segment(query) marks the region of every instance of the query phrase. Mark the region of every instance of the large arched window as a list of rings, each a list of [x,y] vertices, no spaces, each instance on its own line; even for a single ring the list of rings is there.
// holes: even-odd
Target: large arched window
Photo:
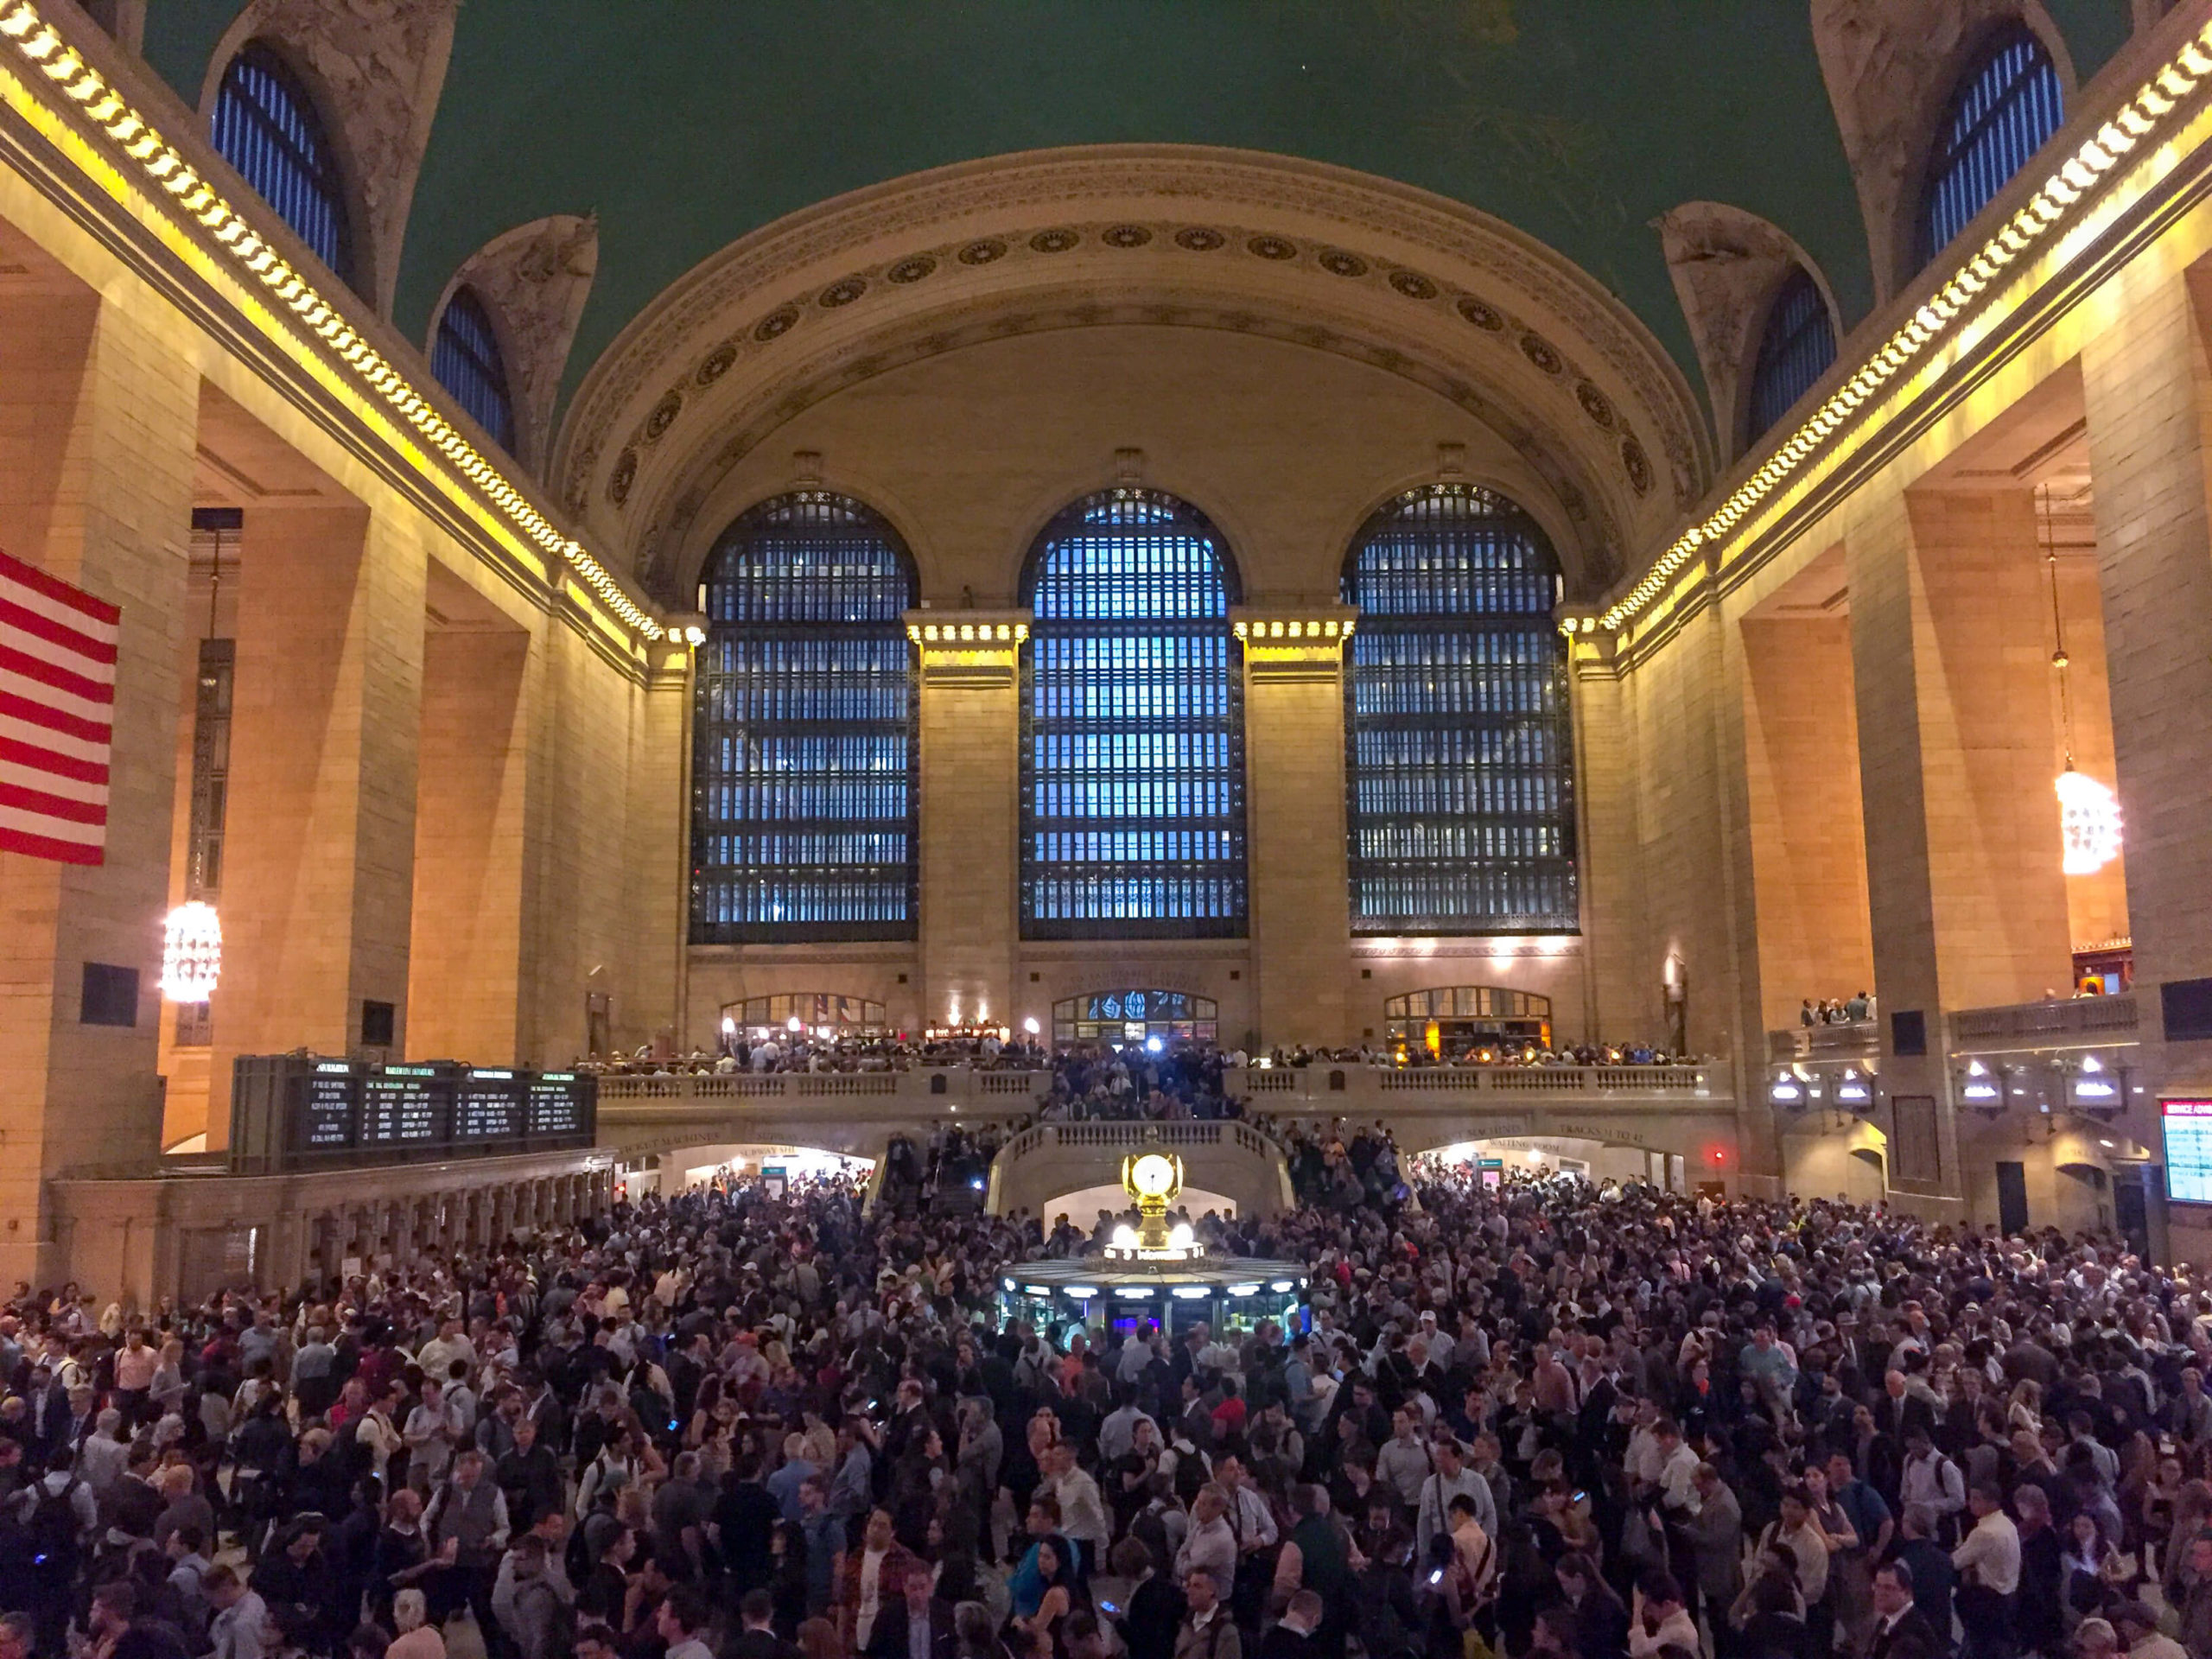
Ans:
[[[440,317],[431,359],[434,376],[501,446],[512,452],[514,447],[514,421],[507,374],[489,315],[473,290],[463,285],[454,291]]]
[[[911,650],[901,620],[915,594],[912,562],[893,530],[865,505],[832,493],[809,491],[772,499],[742,514],[715,544],[702,576],[709,639],[696,655],[691,933],[695,943],[912,938],[915,931],[918,855]]]
[[[340,280],[352,281],[352,241],[343,180],[328,133],[307,92],[276,53],[258,41],[247,44],[233,57],[220,84],[214,109],[213,136],[217,149]]]
[[[1022,933],[1031,938],[1242,937],[1247,924],[1242,663],[1228,619],[1236,576],[1222,538],[1190,505],[1154,491],[1118,487],[1077,501],[1048,524],[1028,558],[1024,597],[1033,611],[1022,715]]]
[[[1772,301],[1760,340],[1750,389],[1745,433],[1747,445],[1769,430],[1818,380],[1837,357],[1837,340],[1826,302],[1816,283],[1802,267],[1794,265]]]
[[[2016,22],[1993,35],[1961,79],[1940,127],[1923,196],[1917,232],[1917,256],[1923,265],[1947,246],[2063,124],[2063,89],[2056,67],[2044,46],[2028,29]]]
[[[1572,748],[1564,640],[1552,618],[1558,594],[1557,563],[1535,521],[1504,499],[1471,485],[1442,484],[1409,491],[1376,512],[1359,534],[1345,566],[1344,600],[1361,608],[1347,681],[1350,867],[1353,931],[1363,934],[1559,933],[1579,931]]]

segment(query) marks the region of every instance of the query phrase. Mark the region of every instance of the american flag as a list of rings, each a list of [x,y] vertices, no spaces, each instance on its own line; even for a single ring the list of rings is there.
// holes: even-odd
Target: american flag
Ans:
[[[97,866],[104,861],[119,610],[3,553],[0,553],[0,850],[71,863]]]

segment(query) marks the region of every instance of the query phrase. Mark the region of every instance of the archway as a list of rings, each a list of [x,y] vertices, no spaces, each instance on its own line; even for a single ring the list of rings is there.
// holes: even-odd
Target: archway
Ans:
[[[1211,999],[1165,988],[1128,988],[1096,992],[1054,1002],[1052,1033],[1055,1048],[1080,1043],[1103,1042],[1114,1045],[1183,1039],[1212,1042],[1217,1033],[1217,1004]]]

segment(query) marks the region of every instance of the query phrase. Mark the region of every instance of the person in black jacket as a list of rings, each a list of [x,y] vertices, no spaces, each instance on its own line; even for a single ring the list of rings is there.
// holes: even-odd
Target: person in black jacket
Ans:
[[[1916,1605],[1910,1570],[1901,1562],[1893,1560],[1878,1567],[1874,1576],[1872,1592],[1876,1618],[1866,1659],[1942,1659],[1949,1650],[1947,1631],[1941,1639],[1935,1627]]]
[[[1114,1573],[1132,1582],[1126,1604],[1116,1607],[1101,1600],[1100,1611],[1117,1621],[1130,1659],[1172,1659],[1177,1633],[1188,1606],[1183,1591],[1156,1571],[1151,1550],[1138,1538],[1126,1536],[1109,1551],[1109,1563]]]
[[[887,1602],[877,1614],[868,1645],[861,1650],[868,1659],[913,1659],[918,1651],[925,1651],[928,1659],[953,1659],[957,1643],[953,1604],[934,1595],[928,1573],[911,1573],[906,1576],[903,1596],[896,1602]],[[924,1629],[926,1649],[917,1649],[917,1626]]]

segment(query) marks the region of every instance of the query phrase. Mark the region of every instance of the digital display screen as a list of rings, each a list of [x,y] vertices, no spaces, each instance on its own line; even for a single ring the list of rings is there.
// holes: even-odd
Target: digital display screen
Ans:
[[[518,1073],[506,1071],[473,1071],[461,1080],[455,1104],[452,1132],[454,1141],[473,1141],[511,1138],[524,1133],[525,1082]]]
[[[362,1096],[362,1077],[359,1069],[349,1063],[319,1062],[305,1079],[300,1092],[300,1105],[292,1138],[295,1145],[311,1152],[342,1151],[352,1145]]]
[[[2162,1101],[2167,1195],[2173,1201],[2212,1205],[2212,1099],[2171,1099]]]
[[[586,1125],[583,1094],[594,1085],[569,1073],[541,1074],[529,1087],[529,1133],[534,1136],[582,1134]]]
[[[596,1128],[596,1077],[568,1071],[542,1073],[524,1068],[474,1068],[450,1061],[386,1065],[298,1054],[238,1058],[233,1076],[232,1146],[264,1168],[292,1161],[303,1165],[515,1154],[589,1145]]]
[[[433,1068],[392,1066],[383,1068],[366,1080],[360,1141],[365,1145],[431,1142],[445,1138],[446,1117],[443,1082]]]

